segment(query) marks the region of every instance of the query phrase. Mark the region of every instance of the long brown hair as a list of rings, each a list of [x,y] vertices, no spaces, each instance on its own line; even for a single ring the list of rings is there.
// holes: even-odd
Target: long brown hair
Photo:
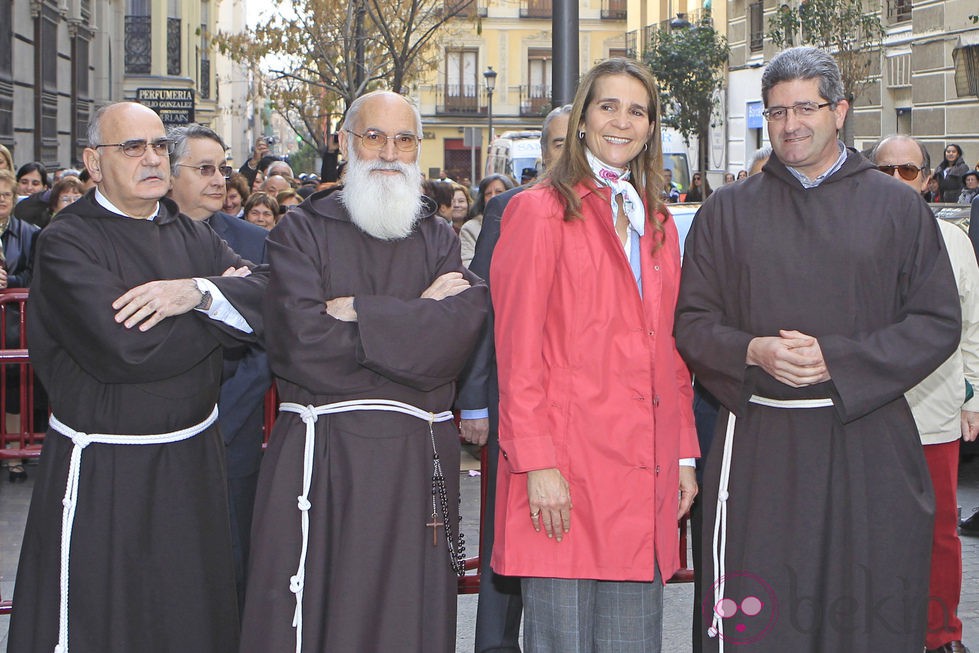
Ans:
[[[647,219],[658,233],[657,249],[665,236],[662,224],[658,217],[664,206],[660,193],[664,185],[662,149],[659,114],[659,94],[655,79],[649,69],[633,60],[622,58],[612,58],[601,62],[589,70],[581,80],[573,104],[569,120],[565,145],[558,160],[548,174],[548,180],[558,193],[565,208],[565,220],[581,219],[581,201],[574,189],[575,184],[594,179],[594,174],[586,158],[584,140],[578,137],[585,113],[593,98],[595,85],[599,79],[613,75],[627,75],[639,81],[646,90],[649,100],[647,110],[653,128],[645,146],[629,164],[631,182],[644,200]]]

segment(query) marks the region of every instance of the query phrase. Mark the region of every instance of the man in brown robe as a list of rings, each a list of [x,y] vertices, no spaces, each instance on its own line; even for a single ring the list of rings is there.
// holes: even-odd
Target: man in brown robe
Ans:
[[[948,257],[930,211],[913,190],[885,175],[836,139],[848,107],[833,57],[813,48],[793,48],[774,57],[762,77],[762,91],[774,154],[761,174],[718,190],[703,204],[687,240],[676,324],[677,346],[700,381],[723,405],[705,474],[703,581],[704,650],[808,653],[877,651],[920,653],[925,630],[933,501],[932,491],[915,424],[903,393],[927,376],[956,348],[960,327],[958,296]]]
[[[176,204],[163,197],[169,188],[171,143],[157,114],[140,104],[118,103],[98,110],[90,127],[85,163],[98,187],[63,211],[40,235],[27,319],[31,360],[50,397],[52,413],[28,517],[15,588],[8,652],[19,653],[60,650],[73,653],[144,652],[232,653],[237,649],[238,625],[224,467],[224,446],[215,422],[224,347],[254,340],[261,329],[260,301],[268,278],[262,269],[245,277],[250,268],[211,229],[178,213]]]
[[[343,191],[315,194],[285,217],[269,236],[268,251],[274,273],[266,303],[268,357],[283,405],[260,470],[242,636],[243,653],[276,651],[384,653],[451,653],[455,648],[459,449],[458,432],[446,412],[454,402],[454,383],[476,341],[486,316],[486,286],[462,267],[459,241],[450,226],[434,215],[435,205],[422,201],[417,161],[421,121],[416,109],[400,95],[376,91],[351,103],[340,137],[340,147],[349,162]]]

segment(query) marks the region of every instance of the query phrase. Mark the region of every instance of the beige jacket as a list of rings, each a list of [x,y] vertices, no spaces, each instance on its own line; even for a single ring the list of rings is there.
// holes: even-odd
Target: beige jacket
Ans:
[[[938,221],[949,255],[958,290],[962,313],[962,334],[959,348],[937,369],[919,384],[906,393],[923,445],[952,442],[961,437],[960,416],[962,410],[979,411],[979,266],[970,240],[961,228],[940,219]],[[971,400],[965,401],[965,380],[972,384],[975,394]]]

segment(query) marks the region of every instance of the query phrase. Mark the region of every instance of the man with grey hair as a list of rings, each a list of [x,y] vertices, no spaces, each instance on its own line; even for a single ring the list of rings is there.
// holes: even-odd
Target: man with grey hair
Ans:
[[[260,342],[225,350],[221,389],[218,402],[220,431],[225,445],[233,552],[239,607],[243,606],[252,512],[262,451],[264,406],[262,400],[271,383],[267,357]],[[172,128],[168,134],[174,143],[174,153],[170,156],[171,176],[171,199],[176,202],[181,212],[193,220],[205,223],[241,257],[256,264],[265,264],[267,230],[221,211],[226,197],[226,177],[232,170],[226,163],[226,145],[219,135],[208,127],[196,123]]]
[[[957,531],[958,521],[957,487],[960,440],[975,441],[979,431],[979,397],[966,398],[963,379],[973,388],[979,388],[979,268],[970,240],[963,229],[939,218],[937,222],[949,255],[957,287],[962,315],[962,333],[958,348],[940,367],[906,394],[919,432],[935,495],[935,523],[932,536],[928,615],[925,643],[926,653],[969,653],[962,641],[962,622],[958,616],[962,579],[962,561],[961,542]],[[870,159],[881,170],[920,193],[926,188],[931,158],[922,144],[906,134],[884,137],[871,151]]]
[[[216,423],[223,348],[257,339],[262,323],[259,306],[268,275],[237,256],[211,229],[180,214],[175,204],[164,197],[170,185],[170,156],[173,146],[158,115],[143,105],[123,101],[98,110],[92,120],[84,161],[98,187],[68,207],[40,234],[27,321],[32,362],[49,395],[52,412],[21,550],[8,651],[64,651],[98,653],[109,651],[234,651],[239,638],[224,469],[224,449]]]
[[[748,170],[748,176],[752,176],[761,172],[763,168],[771,156],[772,152],[771,146],[763,146],[754,152],[749,163]]]
[[[498,437],[498,412],[499,394],[496,365],[493,314],[491,305],[483,335],[460,381],[460,389],[456,407],[461,409],[461,429],[463,437],[470,443],[487,446],[487,468],[485,517],[480,534],[480,554],[481,576],[475,635],[475,653],[519,653],[519,636],[522,607],[519,579],[496,575],[489,565],[495,533],[494,518],[499,450]],[[482,228],[469,269],[488,282],[492,256],[499,238],[502,215],[511,198],[527,187],[522,186],[495,196],[487,204]],[[542,162],[545,170],[556,161],[562,150],[566,139],[572,105],[568,104],[552,110],[544,119],[541,132]]]
[[[273,274],[266,304],[268,354],[282,404],[260,472],[242,636],[242,652],[318,651],[448,653],[455,651],[456,577],[461,568],[458,528],[459,445],[450,409],[455,393],[454,383],[482,329],[488,292],[484,284],[462,266],[459,241],[450,226],[435,216],[435,206],[422,200],[417,159],[422,125],[417,111],[403,96],[384,91],[366,94],[351,104],[339,135],[339,147],[349,162],[343,190],[313,194],[270,233],[268,243]]]
[[[954,352],[961,330],[958,296],[948,256],[931,213],[914,190],[885,174],[837,139],[849,107],[833,57],[815,48],[792,48],[775,55],[762,76],[762,94],[773,153],[762,173],[717,190],[701,207],[686,243],[676,322],[676,344],[700,383],[722,403],[717,431],[704,475],[703,604],[702,650],[715,651],[750,643],[751,651],[920,651],[925,637],[933,497],[918,433],[903,393],[922,380]]]

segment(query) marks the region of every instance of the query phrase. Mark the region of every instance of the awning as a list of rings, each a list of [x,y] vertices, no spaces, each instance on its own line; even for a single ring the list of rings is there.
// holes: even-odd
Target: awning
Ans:
[[[979,96],[979,31],[960,35],[958,46],[954,48],[952,53],[955,72],[954,76],[956,92],[959,97],[974,96]]]

